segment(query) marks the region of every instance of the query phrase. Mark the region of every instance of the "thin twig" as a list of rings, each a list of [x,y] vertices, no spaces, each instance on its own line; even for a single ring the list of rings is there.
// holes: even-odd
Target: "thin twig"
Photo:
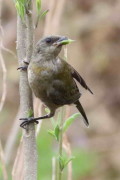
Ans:
[[[5,161],[5,157],[2,146],[1,141],[0,142],[0,157],[2,169],[2,173],[3,173],[4,180],[8,180],[7,169],[6,171]]]
[[[58,34],[59,32],[60,21],[62,16],[63,9],[65,5],[66,0],[54,1],[56,0],[51,0],[49,3],[49,7],[47,8],[51,10],[50,11],[46,18],[45,27],[44,35],[48,35],[52,33],[53,34]]]
[[[1,49],[1,46],[0,49],[0,61],[3,73],[3,80],[2,87],[3,87],[1,100],[0,103],[0,112],[1,112],[4,105],[7,93],[7,85],[6,81],[7,77],[7,71],[3,57]]]
[[[68,156],[69,159],[72,155],[70,144],[69,142],[66,134],[64,134],[63,139],[63,147],[65,150]],[[67,169],[68,167],[68,173],[67,180],[72,180],[72,162],[71,160],[68,164]]]
[[[45,22],[44,35],[45,36],[49,35],[52,31],[52,29],[55,27],[52,27],[51,22],[52,24],[52,19],[54,11],[55,3],[56,5],[56,0],[51,0],[50,2],[49,0],[49,5],[48,9],[50,9],[50,10],[46,17]]]
[[[3,78],[2,89],[3,87],[2,91],[2,95],[0,103],[0,113],[4,105],[7,93],[7,85],[6,81],[7,77],[7,71],[4,60],[2,53],[2,46],[3,48],[2,40],[3,30],[1,24],[1,15],[2,11],[1,13],[2,9],[2,0],[0,0],[0,30],[1,34],[0,41],[0,61],[2,69],[3,74]]]
[[[52,180],[56,180],[56,158],[54,156],[52,159]]]
[[[63,147],[66,152],[68,156],[69,159],[72,155],[70,143],[69,141],[66,133],[64,133],[63,140]],[[68,164],[67,169],[68,169],[68,173],[67,180],[72,180],[72,162],[71,160]],[[65,119],[67,119],[70,115],[70,106],[67,106],[66,109]]]
[[[3,43],[1,46],[3,47],[1,47],[2,49],[3,50],[8,53],[12,55],[16,60],[17,58],[17,57],[15,53],[9,49],[4,47]]]
[[[61,1],[57,1],[55,9],[54,14],[52,17],[51,25],[52,29],[52,33],[54,34],[58,34],[59,30],[60,22],[62,16],[63,10],[64,9],[66,0],[59,0]]]
[[[64,110],[62,106],[61,110],[61,114],[60,125],[60,129],[59,142],[59,157],[62,156],[62,152],[63,140],[63,129],[64,115]],[[61,180],[62,178],[62,172],[60,166],[60,162],[59,164],[59,169],[58,180]]]
[[[20,129],[19,126],[19,121],[18,120],[20,116],[20,109],[19,109],[17,114],[15,118],[13,123],[12,128],[8,136],[8,137],[5,147],[5,163],[8,164],[10,163],[8,162],[10,162],[13,151],[16,141],[16,140],[18,136],[17,135]]]

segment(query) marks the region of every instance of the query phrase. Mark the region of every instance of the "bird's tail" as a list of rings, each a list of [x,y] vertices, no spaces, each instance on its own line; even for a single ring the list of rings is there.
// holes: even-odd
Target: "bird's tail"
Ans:
[[[74,103],[79,111],[83,117],[84,123],[87,125],[85,126],[89,126],[89,123],[87,117],[83,108],[80,102],[78,101],[77,101]]]

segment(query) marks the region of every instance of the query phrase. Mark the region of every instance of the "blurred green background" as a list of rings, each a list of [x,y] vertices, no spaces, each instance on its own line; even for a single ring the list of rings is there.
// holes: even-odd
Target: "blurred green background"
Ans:
[[[76,157],[73,161],[73,180],[120,180],[120,108],[120,0],[70,0],[66,1],[60,23],[59,34],[67,36],[72,39],[76,40],[75,42],[68,46],[68,62],[80,73],[94,93],[93,96],[79,86],[82,93],[81,101],[84,107],[90,123],[90,127],[86,128],[80,119],[76,119],[67,132],[68,139],[71,145],[72,155]],[[0,114],[0,139],[5,150],[6,148],[6,144],[9,137],[13,130],[12,130],[15,118],[19,108],[19,72],[16,70],[18,66],[17,58],[8,52],[2,51],[7,70],[7,94],[4,106]],[[41,130],[37,139],[39,159],[38,166],[38,179],[47,180],[51,179],[52,167],[51,168],[52,161],[52,157],[57,155],[57,145],[53,138],[48,135],[47,131],[51,125],[50,121],[45,121],[42,125]],[[2,39],[4,47],[9,49],[16,54],[16,11],[12,1],[3,0],[1,5],[2,9],[1,22],[3,30],[3,34]],[[21,130],[18,135],[16,133],[17,138],[8,166],[8,170],[10,174],[16,154],[21,134]],[[43,18],[36,31],[35,39],[36,43],[42,35],[45,21]],[[3,73],[0,63],[0,98],[2,95],[2,91]],[[43,1],[43,9],[47,8],[48,0]],[[78,111],[72,106],[71,106],[71,114]],[[0,180],[3,180],[2,173],[0,169]],[[64,179],[66,179],[66,169],[64,172]],[[18,122],[15,127],[18,128]]]

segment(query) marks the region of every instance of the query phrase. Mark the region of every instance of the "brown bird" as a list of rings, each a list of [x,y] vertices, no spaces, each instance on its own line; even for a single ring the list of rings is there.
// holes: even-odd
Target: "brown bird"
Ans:
[[[19,119],[23,121],[20,126],[24,128],[28,124],[32,122],[38,123],[38,121],[37,120],[49,118],[53,117],[55,113],[56,109],[64,105],[66,105],[75,104],[78,110],[82,115],[83,117],[84,122],[88,127],[89,123],[87,117],[83,108],[79,100],[80,96],[81,98],[81,93],[80,93],[75,81],[76,80],[87,90],[91,93],[93,94],[89,87],[87,85],[84,80],[74,68],[69,64],[58,56],[61,50],[62,46],[69,43],[69,39],[67,37],[61,36],[50,36],[42,39],[38,42],[34,50],[33,56],[31,61],[29,65],[28,66],[28,78],[29,84],[32,90],[36,97],[37,97],[49,108],[50,112],[50,113],[44,116],[36,118],[32,117],[28,118],[23,118]],[[24,67],[19,67],[24,70]]]

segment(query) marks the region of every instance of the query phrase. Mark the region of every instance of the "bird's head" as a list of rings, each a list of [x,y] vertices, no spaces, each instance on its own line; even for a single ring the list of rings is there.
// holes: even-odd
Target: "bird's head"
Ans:
[[[38,42],[36,45],[35,50],[35,56],[36,54],[38,55],[40,54],[45,56],[46,58],[49,57],[47,58],[57,57],[60,52],[63,45],[69,44],[72,40],[71,40],[64,36],[49,36],[44,38],[43,38],[39,41]]]

